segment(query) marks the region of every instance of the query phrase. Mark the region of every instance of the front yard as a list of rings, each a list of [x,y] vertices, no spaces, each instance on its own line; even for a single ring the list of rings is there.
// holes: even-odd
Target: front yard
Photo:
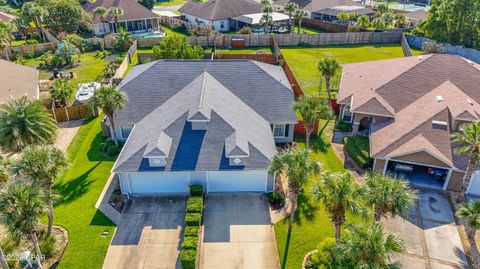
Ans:
[[[105,140],[101,134],[100,122],[101,116],[86,122],[80,129],[76,137],[68,149],[68,154],[71,164],[69,169],[62,178],[55,184],[54,189],[61,197],[55,208],[55,224],[66,228],[69,233],[69,243],[63,256],[57,268],[101,268],[108,247],[115,227],[111,221],[95,208],[95,204],[106,182],[110,175],[110,171],[114,164],[115,158],[103,156],[100,152],[100,144]],[[105,236],[101,236],[105,231],[109,233]]]
[[[284,47],[281,48],[283,54],[304,92],[309,95],[319,95],[320,73],[317,68],[317,63],[320,59],[329,57],[336,58],[343,64],[358,62],[379,60],[392,58],[405,57],[400,45],[396,43],[394,44],[381,44],[359,45],[324,46],[320,47],[312,46],[306,46]],[[333,87],[338,86],[340,78],[341,72],[333,80]],[[325,85],[322,88],[322,94],[325,94]]]

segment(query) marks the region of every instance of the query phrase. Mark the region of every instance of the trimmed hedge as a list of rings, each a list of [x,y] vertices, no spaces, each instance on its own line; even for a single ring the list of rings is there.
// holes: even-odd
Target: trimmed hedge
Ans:
[[[191,249],[195,250],[197,249],[198,237],[196,236],[185,236],[182,245],[182,250],[187,250]]]
[[[180,257],[182,266],[183,269],[195,269],[196,260],[197,252],[196,250],[191,249],[189,250],[182,250],[181,253]]]
[[[187,202],[187,213],[198,213],[202,212],[203,206],[203,197],[199,196],[193,196],[189,198]]]
[[[199,226],[201,221],[202,215],[201,213],[187,213],[185,218],[185,222],[186,226]]]
[[[371,166],[372,160],[369,155],[369,138],[362,136],[356,136],[352,137],[344,137],[344,147],[348,154],[354,161],[357,165],[364,169]]]
[[[203,194],[203,186],[201,185],[194,184],[190,185],[190,192],[191,196],[202,196]]]
[[[185,238],[187,236],[194,236],[198,237],[200,228],[197,226],[187,226],[186,225],[184,234]]]

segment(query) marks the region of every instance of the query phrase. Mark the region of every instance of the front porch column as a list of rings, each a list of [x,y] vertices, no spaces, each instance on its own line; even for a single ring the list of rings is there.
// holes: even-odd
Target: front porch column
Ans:
[[[388,158],[384,160],[386,161],[385,162],[382,174],[385,176],[387,172],[389,160]]]
[[[352,135],[356,135],[357,134],[359,130],[360,122],[358,122],[354,121],[352,125]],[[353,118],[353,115],[352,116]]]

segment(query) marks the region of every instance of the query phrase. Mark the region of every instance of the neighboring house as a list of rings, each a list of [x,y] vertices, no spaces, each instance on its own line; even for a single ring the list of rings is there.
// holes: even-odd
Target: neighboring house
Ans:
[[[363,12],[363,8],[366,8],[361,4],[351,0],[273,0],[273,6],[276,11],[284,11],[284,8],[287,3],[292,2],[298,4],[299,8],[307,12],[306,18],[314,19],[318,20],[321,16],[321,13],[317,13],[321,11],[327,12],[327,10],[332,8],[339,7],[345,9],[356,9],[353,7],[358,7],[358,12]]]
[[[312,19],[317,20],[338,23],[346,23],[338,18],[338,14],[343,13],[348,13],[346,14],[354,13],[359,16],[366,15],[371,18],[375,15],[375,11],[372,9],[360,6],[333,6],[335,7],[326,8],[316,11],[312,13]]]
[[[277,151],[276,144],[289,143],[293,141],[294,124],[298,121],[296,115],[293,111],[294,95],[288,80],[281,67],[247,60],[213,61],[201,60],[161,60],[133,67],[119,86],[119,90],[127,94],[128,102],[125,108],[115,114],[116,135],[126,142],[116,162],[112,171],[119,175],[122,192],[130,194],[161,193],[186,193],[190,184],[202,184],[206,192],[226,192],[249,191],[268,192],[274,189],[274,175],[268,173],[269,163]]]
[[[232,19],[241,16],[251,14],[262,13],[262,5],[254,0],[211,0],[205,3],[189,2],[181,7],[178,11],[184,15],[187,22],[201,26],[212,26],[216,32],[231,31]]]
[[[14,15],[3,12],[0,11],[0,22],[11,22],[17,17],[15,16]]]
[[[26,96],[32,99],[39,99],[39,93],[38,70],[34,68],[21,65],[11,62],[0,59],[0,104],[7,102],[13,99],[17,99],[21,97]]]
[[[461,57],[447,54],[435,54],[361,63],[349,64],[344,66],[337,102],[341,105],[340,119],[353,124],[353,133],[362,132],[370,135],[370,155],[374,159],[373,170],[385,173],[396,173],[410,180],[415,184],[449,190],[460,190],[468,157],[454,154],[455,145],[451,141],[451,135],[459,131],[462,126],[472,121],[478,121],[480,113],[480,66]],[[476,172],[468,193],[480,195],[480,177]]]
[[[408,23],[407,23],[409,27],[415,27],[419,25],[425,20],[427,19],[428,14],[429,13],[423,10],[417,10],[417,11],[405,13],[406,18]]]
[[[83,5],[84,10],[92,15],[92,23],[91,27],[95,35],[101,35],[119,32],[116,28],[115,18],[111,15],[107,15],[102,22],[99,16],[94,14],[94,10],[96,7],[103,6],[108,10],[109,8],[114,7],[122,8],[124,13],[123,15],[118,17],[119,28],[123,28],[130,32],[136,33],[153,31],[159,29],[159,17],[153,12],[134,0],[99,0],[95,1],[86,1]]]

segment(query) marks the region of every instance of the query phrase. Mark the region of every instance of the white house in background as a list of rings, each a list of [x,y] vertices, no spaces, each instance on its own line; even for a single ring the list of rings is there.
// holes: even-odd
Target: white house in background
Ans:
[[[119,28],[123,28],[130,32],[135,33],[147,32],[157,30],[159,27],[159,16],[148,9],[135,0],[99,0],[95,1],[86,1],[83,5],[83,9],[92,16],[91,30],[97,35],[101,35],[118,32],[114,17],[110,15],[107,15],[102,22],[100,17],[94,14],[95,7],[103,6],[108,10],[109,8],[114,7],[122,8],[124,13],[123,15],[118,17]]]
[[[125,108],[115,114],[116,135],[126,142],[114,166],[112,172],[119,176],[122,194],[188,193],[190,184],[203,184],[205,192],[237,192],[241,191],[266,192],[274,191],[275,177],[267,171],[273,157],[277,153],[276,143],[289,143],[293,141],[293,133],[297,118],[292,108],[295,101],[294,94],[287,78],[281,67],[248,60],[224,60],[220,61],[202,60],[161,60],[133,67],[119,86],[119,90],[127,94],[128,100]]]
[[[205,3],[189,2],[181,7],[178,11],[184,15],[186,21],[200,26],[210,26],[214,27],[214,30],[219,32],[231,30],[232,19],[243,15],[259,13],[262,11],[262,7],[260,3],[254,0],[210,0]]]

